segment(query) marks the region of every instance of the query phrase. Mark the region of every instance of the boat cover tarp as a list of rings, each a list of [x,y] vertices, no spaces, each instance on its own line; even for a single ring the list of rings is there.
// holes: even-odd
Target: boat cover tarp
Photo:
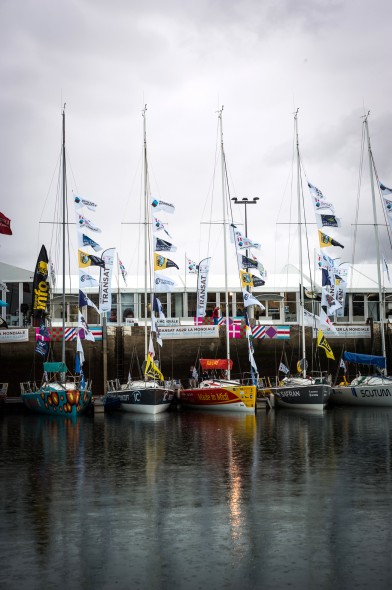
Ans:
[[[203,370],[212,370],[216,369],[223,370],[227,370],[228,368],[232,369],[233,363],[232,359],[228,363],[228,359],[200,359],[200,363]]]
[[[386,359],[382,356],[378,356],[362,354],[352,353],[348,352],[344,352],[343,357],[346,361],[358,364],[369,365],[376,366],[380,368],[385,368],[386,364]]]
[[[66,364],[62,362],[46,362],[43,364],[44,370],[44,371],[52,373],[57,372],[61,373],[65,373],[69,371],[68,370]]]

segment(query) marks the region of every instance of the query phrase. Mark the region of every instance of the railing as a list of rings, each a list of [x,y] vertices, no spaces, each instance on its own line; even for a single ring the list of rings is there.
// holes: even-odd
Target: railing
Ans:
[[[33,393],[38,391],[38,386],[37,388],[36,382],[32,382],[28,381],[30,382],[24,382],[20,383],[21,393]]]

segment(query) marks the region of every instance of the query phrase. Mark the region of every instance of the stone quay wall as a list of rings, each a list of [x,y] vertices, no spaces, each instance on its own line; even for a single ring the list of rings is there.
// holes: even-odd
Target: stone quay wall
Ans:
[[[104,394],[106,378],[125,380],[130,372],[133,379],[141,377],[140,367],[144,359],[144,328],[140,326],[134,327],[108,326],[103,340],[94,342],[84,341],[83,345],[85,356],[84,372],[86,378],[92,379],[94,394],[99,395]],[[160,367],[166,379],[180,379],[184,386],[188,385],[188,375],[190,365],[196,364],[200,358],[226,358],[226,344],[224,327],[220,327],[220,338],[208,339],[182,339],[164,340],[162,348],[155,344],[156,358],[160,360]],[[0,382],[9,382],[8,395],[13,396],[20,395],[20,382],[29,381],[41,382],[43,368],[42,357],[34,352],[35,346],[35,328],[29,328],[29,342],[0,344]],[[338,370],[339,362],[344,346],[348,351],[370,354],[381,355],[381,342],[379,324],[373,324],[370,338],[345,340],[328,337],[328,342],[332,348],[336,361],[327,360],[324,350],[317,349],[317,362],[311,363],[316,349],[316,341],[312,336],[312,328],[306,328],[306,351],[309,364],[308,371],[315,370],[329,371],[334,379]],[[261,377],[275,378],[280,362],[287,364],[294,373],[297,362],[301,357],[299,326],[291,326],[291,335],[289,340],[262,339],[253,339],[254,355]],[[232,377],[236,379],[249,372],[248,351],[246,339],[230,339],[230,355],[233,362]],[[74,369],[76,346],[74,342],[66,342],[66,363],[70,370]],[[61,342],[52,342],[52,360],[59,360],[61,355]],[[391,346],[387,332],[387,363],[390,356]]]

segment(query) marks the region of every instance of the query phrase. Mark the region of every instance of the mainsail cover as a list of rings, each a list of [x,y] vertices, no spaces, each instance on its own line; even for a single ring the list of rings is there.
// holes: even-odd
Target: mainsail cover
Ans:
[[[230,358],[229,362],[228,359],[204,359],[200,358],[200,364],[202,368],[202,369],[207,370],[219,369],[220,370],[226,370],[230,367],[232,370],[233,362]]]
[[[357,364],[369,365],[376,366],[380,368],[385,368],[386,364],[386,359],[382,356],[378,356],[345,352],[344,351],[343,358],[345,360]]]

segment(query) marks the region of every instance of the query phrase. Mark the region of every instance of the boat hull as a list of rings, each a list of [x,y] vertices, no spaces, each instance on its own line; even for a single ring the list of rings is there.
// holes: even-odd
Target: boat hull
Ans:
[[[337,386],[332,389],[330,400],[334,405],[379,407],[392,407],[392,384],[390,381],[388,384],[368,385],[365,384],[356,386]]]
[[[5,405],[7,397],[8,383],[0,383],[0,409]]]
[[[194,409],[235,412],[255,412],[256,408],[257,388],[254,386],[239,386],[212,387],[210,388],[205,387],[190,389],[184,389],[179,392],[181,405],[187,408]]]
[[[153,387],[142,387],[133,389],[126,389],[112,392],[105,397],[104,402],[105,409],[115,409],[126,412],[130,412],[142,414],[158,414],[168,410],[174,397],[174,391],[167,388]]]
[[[83,413],[91,406],[92,400],[92,394],[91,390],[81,388],[77,389],[66,389],[62,384],[46,384],[40,387],[37,391],[21,393],[21,397],[25,405],[29,410],[42,414],[66,417],[74,417]]]
[[[331,393],[331,386],[327,384],[310,384],[308,385],[304,385],[273,387],[270,390],[274,396],[276,404],[279,407],[298,409],[323,410],[327,406]]]

